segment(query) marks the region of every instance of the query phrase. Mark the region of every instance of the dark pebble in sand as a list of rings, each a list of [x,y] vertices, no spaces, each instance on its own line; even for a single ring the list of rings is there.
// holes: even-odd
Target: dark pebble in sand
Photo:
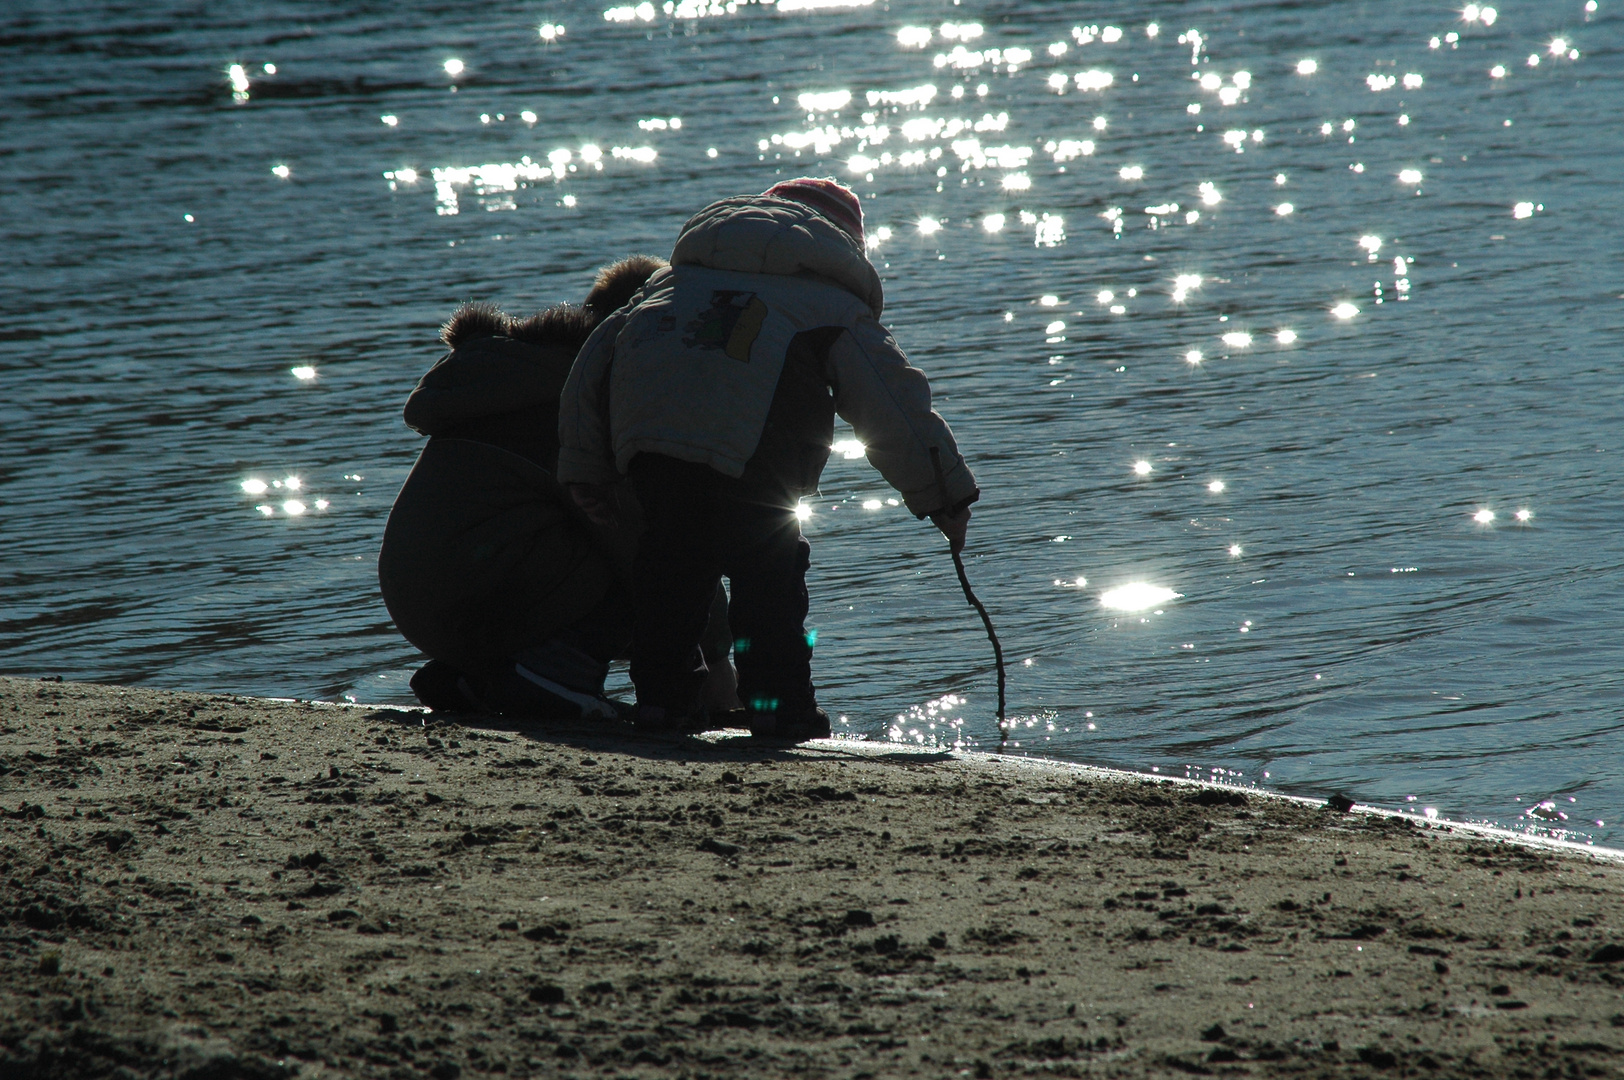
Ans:
[[[113,830],[96,833],[92,838],[92,842],[101,846],[105,846],[110,854],[115,854],[130,843],[134,839],[133,834],[128,830]]]
[[[730,857],[737,854],[740,850],[738,846],[715,840],[714,838],[707,838],[698,845],[697,850],[716,854],[723,857]]]
[[[816,801],[856,801],[856,793],[849,791],[840,791],[828,785],[821,785],[805,790],[803,794]]]
[[[553,924],[538,926],[524,932],[521,936],[532,941],[554,941],[563,939],[569,927],[567,923],[558,922]]]
[[[1200,1037],[1203,1041],[1214,1042],[1220,1041],[1225,1038],[1226,1034],[1225,1030],[1221,1024],[1215,1024],[1210,1027],[1202,1031]]]
[[[1341,794],[1333,794],[1326,800],[1326,807],[1338,813],[1348,813],[1355,804],[1353,799]]]
[[[561,1004],[565,999],[565,992],[562,987],[552,984],[542,984],[532,988],[528,994],[529,1001],[540,1004]]]
[[[1624,959],[1624,945],[1613,943],[1601,947],[1588,958],[1588,963],[1613,963]]]
[[[1188,802],[1197,805],[1209,807],[1223,806],[1240,807],[1245,807],[1249,805],[1249,800],[1243,792],[1210,788],[1206,788],[1199,791],[1189,798]]]
[[[844,925],[858,927],[870,927],[875,925],[875,919],[870,911],[858,909],[852,909],[847,912],[844,918]]]
[[[1375,1068],[1386,1069],[1395,1067],[1397,1063],[1396,1055],[1388,1051],[1370,1047],[1358,1049],[1357,1054],[1359,1060]]]

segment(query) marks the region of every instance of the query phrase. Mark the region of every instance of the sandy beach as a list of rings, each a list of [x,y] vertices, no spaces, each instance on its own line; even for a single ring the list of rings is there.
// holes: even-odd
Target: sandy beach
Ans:
[[[1045,762],[835,742],[772,750],[739,739],[660,741],[585,729],[546,730],[417,712],[0,678],[0,1076],[117,1077],[802,1076],[1617,1076],[1624,1061],[1624,865],[1614,853],[1531,844],[1250,793]]]

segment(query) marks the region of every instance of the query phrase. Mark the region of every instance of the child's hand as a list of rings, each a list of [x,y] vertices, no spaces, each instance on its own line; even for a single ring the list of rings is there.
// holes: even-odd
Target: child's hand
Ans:
[[[950,515],[944,511],[931,514],[930,518],[943,535],[949,540],[951,553],[959,553],[965,547],[967,529],[971,516],[971,509],[967,506],[957,515]]]
[[[593,484],[570,483],[566,485],[571,497],[576,504],[594,524],[605,527],[613,526],[616,522],[615,505],[609,490],[603,485]]]

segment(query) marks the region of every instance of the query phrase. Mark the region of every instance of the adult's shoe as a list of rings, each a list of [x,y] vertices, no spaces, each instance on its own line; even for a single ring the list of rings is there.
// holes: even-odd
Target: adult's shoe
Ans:
[[[411,676],[409,686],[420,702],[433,711],[458,712],[478,712],[482,707],[479,696],[468,677],[451,665],[439,660],[432,659]]]
[[[589,688],[573,687],[542,674],[521,663],[515,663],[512,674],[492,681],[485,698],[499,711],[508,716],[555,720],[617,720],[620,713],[615,702]]]
[[[618,719],[621,708],[603,694],[607,665],[565,641],[553,640],[518,653],[510,671],[492,679],[483,690],[483,697],[489,706],[505,715],[524,718],[569,721],[594,721]]]

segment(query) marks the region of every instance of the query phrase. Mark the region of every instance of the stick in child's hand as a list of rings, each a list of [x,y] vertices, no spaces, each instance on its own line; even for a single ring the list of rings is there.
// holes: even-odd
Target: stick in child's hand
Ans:
[[[944,535],[949,535],[950,552],[962,590],[967,600],[978,612],[994,650],[997,675],[998,703],[996,717],[1000,732],[1000,750],[1007,740],[1008,731],[1005,719],[1006,677],[1002,648],[987,610],[972,590],[959,552],[963,546],[963,531],[960,532],[955,546],[954,537],[943,528]],[[947,491],[938,448],[933,446],[929,450],[941,497],[946,501]],[[967,527],[969,515],[967,506],[963,514],[963,525]],[[941,528],[938,515],[932,514],[932,519]]]

